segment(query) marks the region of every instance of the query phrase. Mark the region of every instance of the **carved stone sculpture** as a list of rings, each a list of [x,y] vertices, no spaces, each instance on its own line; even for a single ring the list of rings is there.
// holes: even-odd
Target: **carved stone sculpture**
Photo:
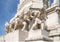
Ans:
[[[40,26],[42,25],[40,25],[41,23],[40,19],[37,18],[36,17],[35,22],[31,28],[33,30],[35,30],[41,28]]]
[[[32,20],[32,18],[29,12],[25,14],[24,17],[24,22],[23,23],[24,25],[22,30],[26,30],[29,31],[29,25]]]
[[[18,18],[16,18],[15,21],[14,30],[18,29],[22,29],[23,25],[21,20]]]
[[[15,19],[13,17],[10,21],[10,28],[14,29],[15,21]]]
[[[39,13],[37,17],[42,21],[41,25],[41,29],[46,29],[45,26],[46,28],[46,24],[45,23],[47,18],[47,14],[44,8],[42,8],[41,11],[40,15]]]
[[[5,28],[6,26],[6,31],[7,33],[12,32],[12,30],[7,22],[6,21]]]

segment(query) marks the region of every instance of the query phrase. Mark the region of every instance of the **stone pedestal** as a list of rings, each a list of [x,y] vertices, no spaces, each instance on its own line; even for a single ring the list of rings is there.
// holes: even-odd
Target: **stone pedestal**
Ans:
[[[60,28],[56,28],[58,29],[54,29],[50,31],[49,36],[56,36],[60,35]]]
[[[58,29],[51,30],[49,34],[49,35],[53,40],[53,42],[60,42],[60,28],[56,28]]]
[[[4,38],[2,38],[1,42],[25,42],[25,38],[27,38],[28,34],[29,33],[24,31],[18,30],[15,31],[10,33],[4,36]]]
[[[53,42],[60,42],[60,36],[54,36],[53,38]]]
[[[26,42],[44,42],[51,41],[53,40],[49,38],[48,35],[49,34],[46,30],[42,30],[38,29],[39,30],[31,30],[28,35],[28,36],[25,41]]]
[[[0,36],[0,42],[4,42],[4,36]]]
[[[25,41],[28,42],[48,42],[46,41],[40,40],[38,41]]]
[[[11,41],[15,42],[19,42],[19,30],[17,30],[15,31],[5,35],[4,38],[5,42],[13,42]]]
[[[48,19],[46,21],[48,31],[49,30],[50,30],[58,28],[60,25],[60,21],[59,14],[58,13],[54,11],[54,12],[49,13],[48,17],[47,15]]]
[[[25,41],[25,40],[28,36],[28,32],[23,31],[19,31],[19,41]]]

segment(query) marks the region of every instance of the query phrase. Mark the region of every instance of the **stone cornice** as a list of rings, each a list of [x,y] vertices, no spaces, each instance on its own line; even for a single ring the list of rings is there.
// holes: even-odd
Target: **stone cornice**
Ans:
[[[56,5],[54,5],[46,9],[46,12],[49,13],[55,11],[55,12],[60,11],[60,7]]]
[[[55,5],[53,6],[52,6],[46,9],[46,12],[49,13],[55,10],[57,6]]]

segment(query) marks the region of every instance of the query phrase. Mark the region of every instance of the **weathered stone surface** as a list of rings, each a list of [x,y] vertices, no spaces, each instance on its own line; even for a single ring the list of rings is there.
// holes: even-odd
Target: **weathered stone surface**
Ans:
[[[45,38],[45,39],[48,38],[48,32],[44,30],[38,30],[40,29],[36,30],[32,30],[30,31],[26,40],[37,40]]]
[[[60,28],[56,28],[58,29],[51,30],[49,34],[49,36],[56,36],[60,35]]]
[[[19,31],[19,41],[25,41],[25,40],[28,36],[28,32],[24,31]]]
[[[60,42],[60,36],[56,36],[53,38],[53,42]]]
[[[45,41],[39,40],[41,41],[24,41],[27,42],[47,42],[49,41]]]
[[[48,28],[47,29],[49,30],[56,29],[59,24],[59,20],[57,12],[51,12],[53,13],[49,13],[48,17],[47,15],[48,18],[46,22]]]
[[[12,20],[13,22],[10,23],[10,27],[9,28],[11,27],[12,28],[11,26],[13,26],[13,29],[15,25],[17,29],[17,27],[20,28],[21,26],[19,27],[19,25],[18,25],[21,20],[24,20],[21,22],[22,23],[24,22],[27,23],[28,25],[27,25],[28,27],[26,27],[27,29],[30,29],[27,31],[24,30],[22,31],[22,29],[11,32],[14,32],[9,33],[4,36],[4,40],[5,40],[5,42],[12,42],[13,41],[13,42],[59,42],[60,41],[60,36],[59,35],[60,35],[60,15],[59,15],[60,8],[57,9],[56,7],[59,5],[59,2],[58,2],[59,0],[54,0],[53,4],[51,6],[47,4],[50,4],[48,0],[20,0],[20,4],[18,5],[18,11],[17,11],[17,14],[14,16],[14,18],[12,18]],[[37,21],[34,19],[39,18],[40,21]],[[18,21],[16,21],[17,18],[19,18],[19,22]],[[22,28],[25,27],[26,24],[25,25],[24,24]],[[34,29],[31,29],[32,27],[34,27]],[[38,22],[38,25],[37,25],[37,22]],[[14,25],[11,25],[11,23]],[[27,18],[24,17],[26,16]],[[26,14],[28,15],[26,16]],[[16,25],[15,23],[17,23]],[[43,28],[42,30],[41,28]],[[40,11],[38,12],[38,11]],[[34,12],[32,13],[32,12]],[[42,21],[40,22],[40,21]],[[41,23],[39,24],[39,23]],[[33,24],[35,24],[33,25]],[[40,28],[38,29],[38,28]],[[47,8],[46,8],[47,7]],[[23,15],[22,14],[23,14]],[[36,21],[36,22],[35,21]],[[21,24],[20,24],[21,25]],[[42,25],[41,25],[42,24]],[[17,25],[17,26],[16,26]],[[25,28],[24,28],[25,29]],[[15,30],[15,29],[14,29]],[[8,30],[9,31],[9,30]],[[50,30],[50,31],[49,30]],[[52,39],[51,39],[52,38]]]
[[[4,36],[0,36],[0,42],[4,42]]]
[[[21,42],[26,42],[24,41],[18,41]]]
[[[41,2],[37,2],[39,3],[35,2],[31,4],[34,4],[30,7],[35,8],[42,8],[43,7],[43,3]],[[39,6],[40,3],[41,6]]]
[[[17,30],[15,31],[10,33],[4,36],[4,38],[5,42],[13,42],[11,41],[15,42],[19,42],[19,30]]]
[[[54,39],[54,41],[59,41],[60,40],[60,36],[55,36]]]

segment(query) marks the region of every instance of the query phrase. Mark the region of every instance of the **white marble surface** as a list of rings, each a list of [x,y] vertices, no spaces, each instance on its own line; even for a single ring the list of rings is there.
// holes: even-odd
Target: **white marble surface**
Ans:
[[[43,41],[39,40],[41,41],[25,41],[28,42],[46,42],[48,41]]]
[[[4,42],[4,36],[0,36],[0,42]]]
[[[43,3],[41,2],[33,2],[31,7],[34,8],[43,8]]]
[[[11,41],[15,42],[19,42],[19,30],[16,30],[16,31],[9,33],[6,35],[5,35],[4,39],[5,37],[5,42],[13,42]]]
[[[60,35],[60,28],[56,28],[58,29],[52,30],[50,31],[49,36],[51,36]]]
[[[36,30],[31,30],[29,33],[27,38],[25,39],[27,40],[31,40],[42,39],[45,37],[46,38],[48,38],[48,32],[44,30],[38,30],[40,29]]]
[[[57,12],[53,12],[49,13],[48,17],[47,15],[48,18],[46,22],[48,29],[49,30],[50,28],[50,30],[54,28],[56,28],[57,25],[59,25],[59,20]]]

